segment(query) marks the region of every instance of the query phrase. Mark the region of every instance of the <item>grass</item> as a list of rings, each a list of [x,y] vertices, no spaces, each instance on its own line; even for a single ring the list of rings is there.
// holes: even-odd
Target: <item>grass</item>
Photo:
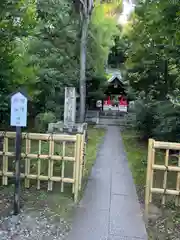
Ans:
[[[71,192],[72,184],[65,184],[65,192],[61,194],[61,187],[60,183],[53,183],[53,192],[47,192],[47,182],[41,182],[41,190],[36,190],[36,181],[30,180],[31,185],[30,189],[24,189],[22,180],[22,188],[21,193],[23,208],[28,209],[32,207],[35,211],[42,209],[46,206],[53,212],[59,215],[70,222],[73,213],[74,207],[73,197]],[[89,175],[92,167],[96,158],[97,150],[99,144],[103,137],[105,133],[105,129],[100,129],[89,127],[88,130],[88,141],[86,149],[86,159],[85,172],[83,180],[83,189],[80,194],[82,196]],[[8,187],[0,187],[1,194],[0,201],[0,209],[4,209],[10,207],[12,205],[12,201],[9,201],[9,199],[13,200],[14,185],[12,185],[12,178]],[[72,177],[73,162],[65,163],[65,177]],[[69,143],[66,147],[66,156],[74,156],[74,145]],[[31,159],[31,174],[36,174],[37,170],[37,159]],[[55,163],[54,169],[54,176],[60,174],[62,163],[62,161]],[[41,174],[47,175],[48,164],[48,160],[41,160],[43,166],[41,170]],[[42,154],[48,154],[49,150],[48,143],[43,141],[42,146]],[[38,143],[34,142],[31,149],[31,153],[38,153]],[[62,153],[59,144],[55,144],[55,152],[59,152],[59,156]],[[9,171],[14,169],[14,164],[10,164]],[[24,168],[23,159],[22,162],[21,169],[23,173]],[[22,153],[24,150],[25,146],[22,147]],[[8,143],[12,146],[13,146],[13,143]],[[8,161],[13,163],[12,159]]]
[[[127,131],[123,131],[122,134],[123,141],[127,154],[129,165],[133,175],[134,180],[136,185],[145,185],[146,174],[147,160],[147,145],[144,143],[140,143],[138,140],[138,136],[140,135],[136,132],[131,130]]]
[[[81,198],[83,193],[83,192],[85,188],[88,178],[95,161],[98,148],[100,143],[102,139],[105,134],[105,129],[99,128],[90,127],[88,133],[88,142],[86,152],[86,158],[85,169],[83,181],[82,185],[82,189],[80,195]]]
[[[154,212],[149,214],[148,232],[149,240],[174,239],[179,239],[180,233],[179,227],[180,219],[180,209],[174,206],[174,201],[176,199],[172,196],[167,196],[166,201],[166,207],[162,209],[161,203],[162,195],[156,194],[158,195],[153,194],[153,198],[152,203],[149,210]],[[132,130],[125,130],[122,134],[124,144],[127,155],[130,168],[136,185],[138,196],[141,202],[145,201],[144,200],[144,189],[146,182],[147,156],[147,152],[148,148],[147,144],[139,140],[139,133]],[[154,171],[154,178],[153,187],[162,188],[163,186],[164,171]],[[169,189],[176,189],[176,180],[177,176],[175,172],[168,172],[167,187]],[[155,159],[156,163],[160,164],[164,164],[165,155],[165,151],[156,151]],[[170,156],[169,161],[169,165],[177,165],[177,160]],[[153,217],[156,215],[158,217]]]
[[[75,144],[73,143],[69,143],[65,145],[65,156],[72,157],[74,156]],[[62,161],[54,161],[53,170],[53,176],[60,176],[62,165]],[[47,176],[48,174],[48,168],[49,160],[47,159],[41,159],[41,175]],[[30,174],[37,174],[38,168],[38,159],[34,158],[36,159],[30,159],[30,165],[31,163],[30,170]],[[38,154],[39,152],[39,141],[37,140],[31,140],[31,146],[30,153],[33,154]],[[41,141],[41,150],[40,154],[43,155],[48,155],[49,153],[49,145],[48,141]],[[58,155],[62,156],[63,148],[62,143],[55,143],[54,146],[54,155]],[[70,173],[72,172],[73,164],[72,162],[68,161],[66,161],[65,166],[66,164],[65,171],[65,177],[70,177]],[[15,164],[14,157],[10,157],[8,158],[9,162],[8,170],[12,172],[15,167]],[[9,139],[8,144],[8,148],[10,152],[14,152],[14,148],[13,139]],[[21,164],[20,169],[21,167],[21,172],[25,172],[25,158],[21,158]],[[22,142],[22,147],[21,151],[22,153],[26,153],[26,145],[24,139]]]
[[[143,142],[139,140],[139,133],[132,130],[128,130],[130,131],[124,131],[122,134],[123,139],[125,148],[127,153],[129,165],[132,172],[133,176],[136,186],[141,186],[142,188],[145,186],[146,182],[147,157],[148,146],[147,143]],[[164,172],[159,170],[155,170],[154,173],[154,179],[153,186],[158,188],[162,188],[163,186],[163,182]],[[177,176],[175,172],[169,172],[168,174],[168,178],[167,185],[168,189],[175,189],[176,187],[176,180]],[[155,163],[158,164],[163,165],[165,160],[165,151],[160,150],[156,150],[155,157]],[[170,155],[169,160],[169,165],[177,165],[177,159],[175,160],[173,156],[172,158]],[[172,198],[173,197],[168,197],[171,202]],[[155,197],[156,201],[158,201],[158,197]]]

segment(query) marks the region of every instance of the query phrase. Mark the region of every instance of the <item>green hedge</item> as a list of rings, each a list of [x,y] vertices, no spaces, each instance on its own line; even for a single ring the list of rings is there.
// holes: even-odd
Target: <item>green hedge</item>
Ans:
[[[134,123],[135,128],[139,131],[141,132],[143,138],[146,139],[152,137],[159,140],[168,141],[180,141],[180,106],[176,106],[171,103],[171,102],[167,100],[165,101],[141,100],[137,100],[135,104],[136,120]]]

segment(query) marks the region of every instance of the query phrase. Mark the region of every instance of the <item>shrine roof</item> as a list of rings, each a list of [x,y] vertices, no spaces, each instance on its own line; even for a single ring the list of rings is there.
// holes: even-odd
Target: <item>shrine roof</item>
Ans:
[[[122,84],[123,84],[123,80],[121,72],[119,69],[112,69],[108,68],[106,69],[107,77],[107,82],[110,83],[111,83],[116,79]]]
[[[124,84],[123,83],[121,74],[115,74],[108,79],[108,83],[112,83],[116,78],[120,83]]]

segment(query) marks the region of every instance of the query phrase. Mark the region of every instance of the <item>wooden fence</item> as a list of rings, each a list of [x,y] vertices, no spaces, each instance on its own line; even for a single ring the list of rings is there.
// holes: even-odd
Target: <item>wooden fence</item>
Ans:
[[[180,206],[180,156],[180,143],[163,142],[152,140],[154,139],[149,139],[148,150],[148,160],[147,173],[146,182],[145,203],[145,208],[146,216],[148,216],[148,210],[149,205],[152,201],[152,194],[161,194],[162,196],[162,205],[165,205],[167,195],[171,195],[175,196],[175,204],[176,206]],[[154,175],[154,171],[156,170],[163,171],[163,177],[162,188],[159,188],[153,187],[154,181],[153,182]],[[168,189],[167,185],[168,181],[168,172],[174,172],[174,177],[176,177],[175,174],[177,174],[176,182],[176,186],[174,186],[174,189]],[[161,164],[157,164],[156,162],[155,155],[158,150],[160,154],[161,153],[165,150],[165,154],[163,164],[161,158]],[[176,158],[175,165],[170,164],[169,161],[172,156]]]
[[[78,194],[81,187],[84,166],[85,164],[85,148],[86,144],[85,135],[85,130],[83,134],[70,135],[54,134],[26,133],[22,133],[21,165],[21,176],[24,180],[25,187],[28,188],[30,187],[30,179],[34,185],[35,181],[37,185],[37,189],[40,189],[42,182],[47,182],[47,187],[48,191],[52,191],[54,182],[60,182],[60,191],[64,192],[64,184],[71,184],[75,202],[77,202],[78,198]],[[2,185],[8,185],[8,180],[14,177],[15,161],[15,139],[16,135],[15,132],[0,132],[0,137],[2,141],[2,147],[0,153],[0,178],[2,178]]]

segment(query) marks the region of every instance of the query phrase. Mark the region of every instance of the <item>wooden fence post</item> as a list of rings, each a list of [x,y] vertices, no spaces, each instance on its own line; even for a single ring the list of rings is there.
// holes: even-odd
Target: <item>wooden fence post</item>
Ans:
[[[167,182],[168,168],[169,154],[169,149],[166,149],[165,162],[166,170],[164,172],[163,186],[164,192],[162,199],[162,205],[165,205],[166,197],[166,193],[165,195],[167,187]]]
[[[4,134],[3,149],[4,154],[3,158],[2,173],[2,185],[7,185],[8,183],[8,179],[7,175],[8,169],[8,156],[6,156],[6,154],[8,151],[8,138],[6,137],[6,133]]]
[[[176,190],[179,191],[180,191],[180,172],[178,172],[177,175],[176,186]],[[179,195],[177,196],[176,197],[175,204],[178,208],[180,206],[179,202],[180,204],[180,199]],[[180,153],[179,151],[178,158],[178,167],[180,167]]]
[[[84,148],[84,143],[85,139],[84,134],[81,134],[81,142],[80,146],[81,144],[80,155],[80,166],[79,181],[79,190],[81,190],[82,184],[83,170],[83,162]]]
[[[76,136],[76,142],[75,157],[75,177],[74,181],[75,179],[74,190],[74,200],[76,204],[78,200],[79,187],[79,183],[80,171],[81,151],[81,136],[82,135],[78,134]]]
[[[145,198],[145,216],[147,220],[148,218],[148,209],[150,197],[151,187],[151,178],[152,162],[153,148],[153,144],[154,140],[153,139],[149,139],[148,146],[148,151],[147,166],[146,181]]]
[[[83,145],[85,136],[81,134],[73,135],[50,134],[34,133],[22,133],[22,139],[26,141],[26,146],[21,155],[24,161],[21,162],[24,164],[24,172],[21,172],[21,177],[25,179],[25,187],[29,189],[30,180],[37,180],[37,189],[40,189],[40,181],[48,181],[48,190],[52,192],[53,186],[53,182],[57,182],[61,183],[61,192],[65,191],[64,190],[64,183],[73,184],[72,191],[74,195],[74,199],[77,203],[78,199],[78,194],[81,187],[82,176],[83,166]],[[3,148],[1,145],[0,151],[0,155],[2,162],[0,165],[0,176],[2,176],[2,185],[7,185],[8,181],[8,178],[14,178],[14,171],[8,171],[8,157],[14,157],[14,150],[8,149],[8,139],[15,139],[16,135],[14,132],[0,132],[0,138],[2,134],[3,142]],[[73,176],[65,176],[65,163],[67,162],[73,164],[73,173],[72,171]],[[41,166],[43,167],[41,163],[43,159],[48,161],[48,173],[41,172]],[[38,151],[31,147],[33,140],[39,141]],[[63,151],[57,150],[56,152],[56,143],[59,143],[63,142]],[[55,169],[54,165],[55,162],[61,166],[61,173],[60,177],[58,169],[54,174]],[[46,147],[49,143],[49,153],[40,151],[44,149],[42,149],[42,142]],[[69,150],[67,154],[65,150],[66,142],[70,143]],[[75,150],[73,156],[68,156],[72,151],[72,142]],[[30,172],[31,164],[33,168],[33,172]],[[58,170],[58,176],[55,175]],[[32,165],[30,161],[30,160],[32,160]],[[34,168],[36,169],[34,172]]]
[[[83,145],[84,143],[83,148],[83,173],[84,175],[84,171],[86,167],[86,148],[87,142],[88,140],[86,136],[87,136],[87,131],[88,130],[84,131],[84,141]]]
[[[152,190],[153,186],[154,172],[153,166],[155,161],[155,151],[154,144],[155,140],[153,140],[152,147],[151,162],[150,176],[151,180],[150,182],[150,186],[149,190],[150,188],[149,195],[150,193],[149,199],[149,203],[153,202],[152,201]]]
[[[31,168],[30,163],[30,159],[26,157],[25,160],[25,188],[29,188],[30,186],[30,178],[29,180],[28,176],[30,173],[30,166]],[[31,141],[28,137],[28,133],[27,135],[27,138],[25,139],[26,141],[26,155],[30,154],[31,150]]]

